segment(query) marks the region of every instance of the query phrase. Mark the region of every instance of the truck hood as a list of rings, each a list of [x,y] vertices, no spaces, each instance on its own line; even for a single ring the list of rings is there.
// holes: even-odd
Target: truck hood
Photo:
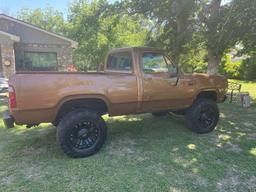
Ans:
[[[196,73],[192,74],[185,74],[180,77],[183,78],[189,81],[193,81],[195,85],[199,85],[203,87],[212,88],[222,88],[226,89],[228,87],[228,83],[227,79],[223,76],[219,75],[210,75],[202,73]]]

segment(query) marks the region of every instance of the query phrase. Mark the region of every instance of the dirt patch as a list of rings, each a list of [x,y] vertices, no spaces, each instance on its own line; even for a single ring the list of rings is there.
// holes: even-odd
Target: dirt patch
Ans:
[[[134,154],[134,152],[131,148],[127,147],[110,147],[112,146],[108,147],[109,154],[117,156],[122,156],[120,157],[124,156]]]
[[[125,138],[125,139],[117,141],[117,142],[110,144],[107,146],[107,150],[109,154],[117,156],[124,156],[134,154],[136,151],[134,146],[136,143],[136,142],[128,137]]]
[[[247,127],[254,128],[255,128],[255,125],[252,123],[248,122],[244,122],[243,125]]]
[[[185,171],[181,174],[181,178],[186,178],[186,180],[188,176],[189,178],[187,179],[192,180],[193,180],[193,183],[197,184],[197,185],[205,187],[209,185],[209,184],[208,180],[204,177],[203,177],[199,174],[195,172],[199,172],[198,171],[194,172],[194,171],[191,172]]]
[[[242,150],[239,145],[234,143],[234,141],[236,142],[240,142],[241,135],[236,136],[232,136],[230,135],[231,133],[226,134],[221,133],[216,135],[210,139],[210,142],[216,146],[216,147],[225,149],[227,151],[231,152],[240,153]],[[216,150],[213,147],[212,151]]]
[[[13,181],[14,179],[12,175],[8,175],[8,176],[2,178],[0,184],[1,185],[10,185]]]
[[[175,157],[177,158],[173,161],[176,163],[183,166],[185,168],[187,168],[191,166],[198,161],[197,160],[196,158],[188,159],[186,159],[182,157]]]
[[[32,147],[27,147],[19,151],[19,154],[23,156],[38,156],[38,155],[46,153],[46,149],[44,148],[35,148],[31,146]]]
[[[140,187],[139,192],[144,192],[144,184],[141,184]]]
[[[158,175],[165,175],[167,168],[163,165],[160,163],[156,163],[158,164],[154,164],[148,167],[147,166],[147,170],[148,170]]]
[[[247,135],[247,139],[250,140],[256,140],[256,133],[251,133]]]
[[[170,187],[169,192],[182,192],[183,190],[178,189],[174,187]]]
[[[225,145],[226,150],[230,152],[240,153],[242,150],[239,145],[230,143],[226,144],[228,145]]]
[[[225,142],[230,139],[229,135],[223,134],[215,134],[209,139],[210,143],[211,143],[215,146],[219,148],[222,148]]]
[[[224,178],[217,183],[217,187],[219,190],[220,191],[251,191],[256,189],[256,178],[255,176],[249,177],[246,176],[246,174],[237,171],[231,168],[231,169],[228,170],[225,175]]]
[[[28,167],[28,168],[24,170],[25,177],[29,180],[39,180],[41,176],[40,177],[40,172],[41,172],[39,168],[35,166],[31,166],[33,167]]]

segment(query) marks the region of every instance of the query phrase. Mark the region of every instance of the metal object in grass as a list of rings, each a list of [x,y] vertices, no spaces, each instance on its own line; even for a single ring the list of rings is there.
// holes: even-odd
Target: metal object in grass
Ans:
[[[241,92],[242,85],[237,83],[231,82],[228,83],[228,88],[230,97],[230,101],[228,102],[232,103],[233,101],[233,97],[235,97],[239,96],[240,90]]]
[[[241,102],[243,107],[247,108],[250,107],[251,99],[249,93],[250,92],[241,92],[240,95]]]

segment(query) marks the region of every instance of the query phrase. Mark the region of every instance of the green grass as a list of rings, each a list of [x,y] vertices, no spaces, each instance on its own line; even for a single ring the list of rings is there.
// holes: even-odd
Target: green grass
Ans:
[[[256,100],[256,81],[249,81],[233,80],[229,80],[229,81],[238,83],[242,85],[241,91],[244,92],[249,92],[251,97],[255,100]]]
[[[256,124],[255,120],[256,108],[254,107],[247,109],[225,103],[219,105],[221,113],[221,118],[217,128],[214,132],[204,135],[194,134],[185,127],[184,118],[172,115],[161,118],[154,118],[149,114],[133,116],[126,116],[111,118],[105,117],[108,127],[108,138],[106,143],[99,153],[88,158],[80,159],[72,159],[63,154],[57,145],[55,138],[56,129],[47,123],[35,128],[27,129],[23,126],[18,126],[12,129],[5,129],[1,121],[0,126],[0,191],[77,191],[142,191],[226,191],[256,191]],[[6,109],[5,100],[1,100],[0,112]]]

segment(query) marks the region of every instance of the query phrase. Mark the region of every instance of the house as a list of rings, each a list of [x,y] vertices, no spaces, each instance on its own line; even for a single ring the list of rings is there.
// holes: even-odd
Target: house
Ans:
[[[76,42],[72,40],[57,34],[47,31],[39,27],[11,17],[0,13],[0,74],[7,78],[8,78],[17,71],[67,71],[68,67],[72,64],[72,48],[75,48],[77,46]]]

